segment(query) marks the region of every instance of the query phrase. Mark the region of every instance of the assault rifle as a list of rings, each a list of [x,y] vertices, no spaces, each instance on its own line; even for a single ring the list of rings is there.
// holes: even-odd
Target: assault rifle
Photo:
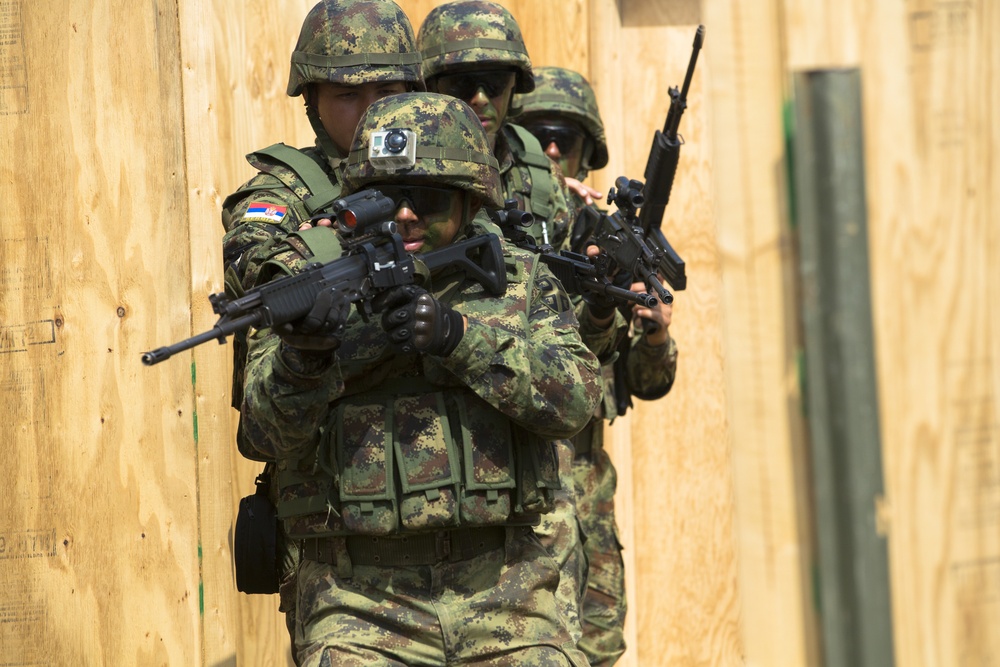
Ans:
[[[607,296],[621,305],[639,304],[648,307],[655,305],[658,296],[648,293],[637,293],[614,283],[614,267],[645,280],[650,290],[656,292],[668,304],[673,296],[660,284],[655,275],[655,265],[642,264],[649,251],[635,234],[615,234],[616,228],[610,221],[599,228],[608,244],[601,246],[603,252],[592,258],[582,253],[565,250],[557,253],[550,244],[540,245],[524,230],[533,223],[533,215],[518,209],[516,200],[508,199],[503,210],[489,210],[490,217],[502,230],[506,239],[515,245],[538,255],[570,294],[582,295],[589,293]]]
[[[671,100],[663,131],[655,132],[644,173],[645,185],[643,192],[645,201],[639,213],[638,221],[646,240],[662,256],[659,269],[666,280],[677,292],[686,288],[685,264],[667,240],[661,229],[662,220],[665,208],[668,203],[679,160],[680,149],[684,138],[678,134],[679,123],[687,105],[687,96],[699,53],[704,41],[705,27],[699,24],[694,39],[692,53],[681,89],[673,87],[668,90]]]
[[[210,294],[209,300],[218,319],[212,329],[174,344],[144,353],[141,360],[147,365],[154,365],[178,353],[214,339],[224,344],[228,336],[251,327],[262,328],[296,321],[309,313],[318,294],[327,289],[340,290],[365,318],[371,315],[371,297],[385,289],[416,282],[419,277],[454,268],[480,283],[490,295],[501,296],[506,290],[506,275],[499,237],[492,234],[476,236],[415,257],[405,251],[402,238],[392,220],[396,202],[375,190],[365,190],[335,201],[332,210],[336,218],[336,229],[319,227],[289,235],[336,234],[335,243],[339,243],[339,252],[331,253],[337,258],[328,262],[308,264],[301,272],[275,279],[248,290],[239,298],[231,298],[224,293]]]
[[[685,264],[663,234],[661,227],[664,211],[669,200],[672,187],[676,174],[683,137],[678,134],[679,123],[687,105],[687,96],[699,53],[704,41],[705,27],[699,24],[694,38],[692,53],[681,89],[673,87],[668,90],[671,100],[663,130],[655,132],[644,173],[643,201],[636,221],[640,232],[657,257],[659,272],[676,292],[686,289]],[[625,338],[619,346],[619,355],[615,362],[614,389],[618,415],[623,415],[632,404],[632,393],[627,382],[628,357],[630,348],[629,340]],[[642,325],[647,334],[654,332],[657,327],[652,321],[646,320]],[[643,400],[660,399],[661,395],[640,395]]]

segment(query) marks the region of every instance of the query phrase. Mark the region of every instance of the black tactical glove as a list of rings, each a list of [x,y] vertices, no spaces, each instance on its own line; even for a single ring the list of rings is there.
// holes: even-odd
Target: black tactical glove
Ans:
[[[275,326],[274,330],[281,338],[285,346],[294,348],[300,352],[317,356],[329,356],[341,343],[339,336],[350,313],[351,305],[342,292],[336,290],[328,289],[319,293],[310,312],[302,318],[293,323],[287,323]]]
[[[587,305],[591,318],[596,321],[604,320],[612,316],[617,304],[615,299],[607,295],[596,292],[583,291],[582,298]],[[629,289],[632,282],[631,274],[627,271],[623,270],[612,260],[608,257],[601,260],[607,262],[607,275],[614,287],[625,289]]]
[[[463,316],[448,305],[439,301],[424,289],[413,285],[408,285],[390,289],[376,297],[373,302],[373,310],[382,312],[382,325],[392,343],[403,353],[421,352],[438,356],[447,356],[453,352],[465,334]]]

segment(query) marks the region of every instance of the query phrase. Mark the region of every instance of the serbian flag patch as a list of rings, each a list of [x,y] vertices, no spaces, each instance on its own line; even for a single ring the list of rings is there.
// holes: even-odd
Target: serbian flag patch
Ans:
[[[275,223],[280,223],[283,219],[288,208],[284,206],[279,206],[265,202],[252,202],[241,219],[244,221],[265,221]]]

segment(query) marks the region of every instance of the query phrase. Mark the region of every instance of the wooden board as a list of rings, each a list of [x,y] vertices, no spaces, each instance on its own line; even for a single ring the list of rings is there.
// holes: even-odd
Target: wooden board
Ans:
[[[871,15],[871,23],[858,27],[863,62],[875,324],[886,481],[885,520],[888,529],[896,654],[898,665],[999,665],[1000,573],[1000,336],[996,308],[1000,285],[1000,241],[997,230],[997,71],[1000,49],[995,38],[1000,22],[997,4],[986,1],[951,3],[923,1],[861,4]]]
[[[108,3],[73,0],[46,2],[6,0],[0,4],[0,149],[3,160],[0,192],[8,211],[0,236],[3,269],[0,308],[2,400],[0,430],[0,587],[4,591],[0,643],[5,663],[16,664],[196,664],[200,659],[199,533],[190,364],[181,363],[154,375],[140,364],[140,352],[190,332],[190,261],[176,3],[166,0],[147,2],[116,13]]]
[[[722,353],[726,370],[727,412],[731,437],[739,558],[738,578],[743,606],[742,628],[747,664],[776,665],[814,665],[820,660],[810,579],[813,560],[801,396],[799,390],[794,258],[792,254],[782,118],[786,82],[782,51],[779,2],[761,0],[749,3],[705,2],[706,60],[711,76],[713,201],[722,284]]]
[[[1000,9],[986,0],[768,1],[680,3],[665,14],[653,0],[511,0],[536,65],[574,66],[592,79],[608,129],[612,163],[590,180],[604,190],[619,173],[640,174],[652,131],[664,122],[666,86],[680,84],[692,36],[691,11],[709,28],[690,107],[681,126],[687,145],[665,225],[688,264],[691,287],[677,298],[674,332],[681,349],[678,384],[666,399],[638,407],[611,429],[610,446],[620,473],[618,515],[627,549],[630,610],[625,664],[817,665],[818,641],[810,580],[813,555],[798,376],[798,333],[782,115],[789,73],[801,67],[862,66],[865,113],[874,315],[886,486],[880,517],[889,537],[895,647],[898,665],[995,664],[1000,648],[994,628],[1000,609],[1000,490],[1000,313],[1000,232],[996,226],[1000,141],[992,123],[1000,104],[996,79]],[[289,54],[311,0],[156,0],[148,3],[0,0],[0,190],[11,214],[0,232],[0,359],[4,365],[0,460],[0,579],[5,591],[0,639],[7,660],[57,664],[286,664],[288,642],[275,597],[247,597],[234,592],[230,550],[236,500],[249,492],[258,467],[234,454],[228,393],[229,349],[211,345],[152,369],[139,365],[139,353],[212,326],[206,295],[221,288],[220,199],[253,174],[242,155],[274,142],[311,143],[300,101],[284,96]],[[417,27],[436,0],[402,2]]]
[[[221,201],[256,172],[243,158],[247,153],[279,141],[296,146],[312,145],[313,139],[301,99],[287,97],[288,64],[302,21],[314,3],[310,1],[262,0],[182,0],[180,5],[183,69],[191,245],[192,333],[209,329],[216,320],[206,296],[222,290]],[[195,350],[193,371],[198,412],[198,473],[204,591],[205,595],[203,664],[291,665],[290,642],[276,596],[246,595],[236,592],[232,556],[233,527],[239,498],[252,493],[261,465],[241,458],[234,442],[236,412],[230,408],[231,348],[208,344]]]
[[[619,468],[631,466],[634,522],[635,579],[631,609],[638,626],[637,665],[741,665],[745,647],[741,632],[742,615],[734,524],[734,498],[722,349],[720,265],[710,191],[713,177],[712,143],[707,133],[711,66],[701,57],[679,130],[685,139],[675,183],[663,223],[664,232],[685,260],[689,288],[675,294],[671,332],[680,349],[677,380],[669,395],[655,402],[636,401],[631,421],[631,458],[616,457]],[[627,102],[618,121],[625,126],[623,150],[625,173],[641,179],[654,131],[663,127],[669,102],[668,88],[682,85],[697,25],[644,24],[640,27],[623,27],[620,40],[622,70],[630,73],[622,79],[621,98]],[[626,26],[636,25],[626,14],[622,18]]]

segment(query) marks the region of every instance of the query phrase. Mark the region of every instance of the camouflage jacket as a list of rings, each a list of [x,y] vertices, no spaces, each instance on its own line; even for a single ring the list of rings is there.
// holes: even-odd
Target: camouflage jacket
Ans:
[[[223,239],[223,256],[226,270],[233,268],[245,289],[254,285],[261,261],[260,254],[262,248],[267,248],[284,234],[294,231],[317,210],[323,208],[341,194],[342,186],[339,171],[328,162],[318,147],[295,149],[280,143],[247,155],[247,160],[260,172],[223,201],[222,220],[226,233]],[[288,164],[293,159],[298,171]]]
[[[493,479],[502,499],[512,474],[489,470],[491,461],[504,460],[497,452],[511,447],[511,434],[529,433],[537,444],[575,434],[590,420],[603,392],[598,361],[581,341],[575,316],[559,281],[531,254],[504,243],[509,288],[503,297],[491,297],[476,283],[464,279],[433,284],[433,292],[468,318],[468,328],[457,348],[448,358],[398,353],[390,348],[377,316],[366,322],[353,310],[331,366],[315,373],[305,370],[268,329],[251,334],[242,415],[247,438],[261,458],[274,458],[291,482],[282,484],[283,504],[278,505],[291,535],[362,533],[387,534],[402,529],[425,529],[428,511],[380,510],[379,502],[405,503],[407,491],[431,488],[445,468],[471,477],[455,483],[462,501],[480,509],[490,504],[467,500],[482,479]],[[331,513],[321,506],[302,507],[308,498],[325,498],[323,487],[340,487]],[[464,506],[461,514],[473,524],[505,523],[507,514],[483,516]],[[367,490],[368,518],[356,516],[350,501],[359,487]],[[441,454],[439,440],[457,437],[464,442],[458,453]],[[302,483],[302,470],[320,471],[312,483]],[[431,493],[419,492],[412,501],[428,504]],[[434,486],[435,499],[449,497],[445,489]],[[550,467],[554,489],[558,486],[554,459]],[[462,422],[461,436],[455,436],[458,422]],[[395,478],[404,488],[393,489]]]
[[[296,149],[280,143],[246,155],[249,163],[259,172],[224,200],[221,217],[226,233],[223,239],[223,254],[226,288],[230,296],[236,296],[256,284],[260,268],[270,255],[272,246],[286,234],[294,231],[318,209],[324,207],[340,195],[342,189],[337,158],[329,162],[318,147]],[[232,390],[232,407],[239,409],[242,401],[246,347],[245,333],[238,333],[233,340],[234,367]],[[241,429],[238,439],[239,448],[246,454]]]

